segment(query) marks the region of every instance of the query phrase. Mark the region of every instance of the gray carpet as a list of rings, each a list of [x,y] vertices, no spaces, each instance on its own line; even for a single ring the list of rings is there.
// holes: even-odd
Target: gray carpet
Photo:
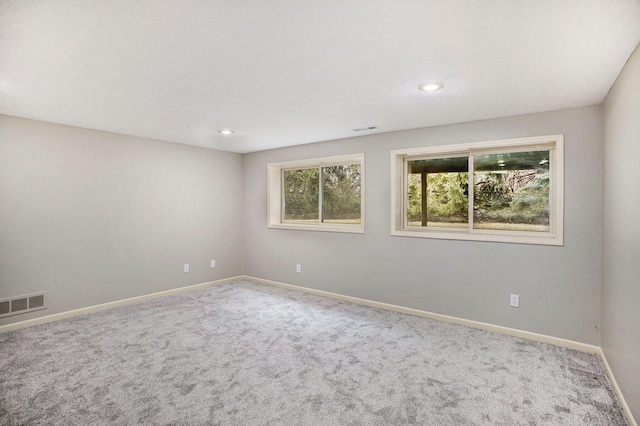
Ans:
[[[526,340],[242,281],[1,334],[0,339],[0,425],[130,425],[134,424],[219,425],[627,425],[598,356]]]

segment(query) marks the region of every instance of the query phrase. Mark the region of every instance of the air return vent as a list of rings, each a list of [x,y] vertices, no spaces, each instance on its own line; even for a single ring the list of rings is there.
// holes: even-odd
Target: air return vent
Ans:
[[[29,312],[46,308],[45,299],[45,292],[24,295],[8,298],[0,299],[0,318]]]

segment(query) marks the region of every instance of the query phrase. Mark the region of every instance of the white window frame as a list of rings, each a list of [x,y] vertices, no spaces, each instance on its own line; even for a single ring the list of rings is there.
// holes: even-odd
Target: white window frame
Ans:
[[[364,233],[365,211],[365,158],[364,153],[353,154],[274,163],[268,163],[268,228],[350,233]],[[359,163],[361,176],[361,220],[359,224],[323,223],[321,215],[322,207],[322,192],[320,192],[319,207],[320,212],[319,221],[314,223],[302,222],[284,221],[283,172],[287,170],[295,170],[309,168],[318,168]]]
[[[563,235],[564,209],[564,136],[560,134],[531,137],[461,144],[396,150],[391,151],[391,235],[410,237],[515,243],[564,246]],[[550,214],[550,232],[520,231],[473,229],[473,192],[469,191],[469,226],[465,228],[432,228],[408,227],[406,222],[407,184],[406,164],[408,160],[460,156],[469,156],[472,167],[473,155],[494,153],[539,150],[550,150],[550,188],[549,192]],[[473,188],[473,169],[469,173],[469,188]]]

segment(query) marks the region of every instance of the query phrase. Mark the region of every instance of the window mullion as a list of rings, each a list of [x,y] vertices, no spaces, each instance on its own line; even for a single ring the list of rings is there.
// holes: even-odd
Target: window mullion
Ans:
[[[319,225],[323,225],[323,184],[322,186],[323,178],[323,168],[321,164],[319,167],[318,180],[319,178],[319,201],[318,199],[319,207],[318,205],[319,211]]]
[[[285,184],[285,170],[284,168],[280,170],[280,186],[281,184],[280,193],[280,198],[281,196],[280,205],[281,210],[280,215],[280,222],[284,222],[285,220],[286,205]]]
[[[408,171],[408,162],[407,158],[403,158],[402,184],[402,205],[401,212],[402,216],[401,221],[401,229],[406,229],[408,225],[408,201],[409,195],[408,190],[409,186]]]
[[[549,171],[549,200],[548,198],[549,206],[549,216],[550,232],[554,235],[556,232],[556,214],[555,214],[557,206],[556,191],[555,185],[557,184],[555,174],[556,167],[555,152],[555,147],[551,147],[549,150],[549,160],[550,164]]]
[[[474,194],[475,190],[474,181],[474,164],[473,153],[469,151],[468,158],[468,225],[469,233],[473,233],[474,199]]]

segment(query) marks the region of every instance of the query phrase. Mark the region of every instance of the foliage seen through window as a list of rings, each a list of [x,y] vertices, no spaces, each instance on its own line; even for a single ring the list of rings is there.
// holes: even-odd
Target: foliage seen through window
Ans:
[[[284,221],[356,224],[361,224],[361,164],[349,164],[347,165],[335,165],[294,170],[283,170]]]

